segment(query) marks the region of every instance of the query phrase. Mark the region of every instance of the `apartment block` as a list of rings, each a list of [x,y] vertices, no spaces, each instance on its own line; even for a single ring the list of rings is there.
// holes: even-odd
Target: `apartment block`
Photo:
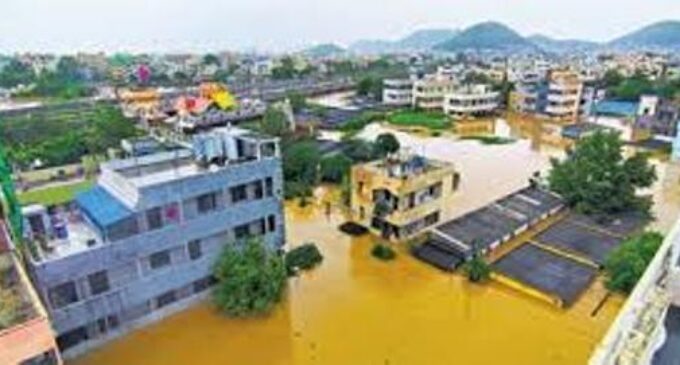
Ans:
[[[446,114],[455,117],[462,118],[468,116],[486,116],[491,114],[499,107],[500,93],[491,89],[490,85],[478,84],[473,85],[467,85],[457,88],[452,92],[446,95],[443,109]]]
[[[413,96],[413,90],[414,82],[410,79],[385,79],[383,82],[383,93],[382,100],[384,104],[395,106],[409,106],[412,104]]]
[[[582,103],[583,83],[580,79],[579,74],[567,69],[552,69],[543,74],[534,72],[530,72],[524,75],[518,84],[516,94],[513,98],[515,104],[514,109],[521,112],[535,114],[557,121],[576,122],[583,111],[581,107]]]
[[[436,224],[441,220],[445,203],[457,188],[459,177],[451,163],[427,159],[423,157],[405,154],[354,166],[351,173],[352,188],[351,199],[352,220],[369,228],[386,239],[395,240],[407,239]]]
[[[65,356],[70,357],[145,324],[185,308],[205,296],[215,281],[211,274],[213,263],[226,245],[235,244],[254,236],[260,237],[273,250],[281,249],[285,238],[282,199],[282,174],[278,140],[236,128],[223,128],[196,137],[192,147],[101,164],[101,174],[94,188],[79,194],[70,208],[51,210],[37,205],[24,208],[28,239],[33,243],[30,270],[38,291],[44,300],[58,335],[57,341]]]

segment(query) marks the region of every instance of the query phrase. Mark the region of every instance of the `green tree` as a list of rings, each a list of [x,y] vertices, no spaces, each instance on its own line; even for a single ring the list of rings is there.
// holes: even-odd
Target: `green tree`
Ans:
[[[287,271],[290,275],[294,275],[299,270],[308,270],[320,264],[323,260],[323,256],[317,246],[313,243],[306,243],[290,250],[285,256],[285,263]]]
[[[654,167],[648,163],[646,154],[639,154],[625,159],[622,153],[622,143],[617,133],[611,132],[599,131],[578,142],[573,150],[569,151],[565,160],[561,161],[555,159],[551,160],[552,168],[548,180],[551,189],[562,196],[570,206],[574,207],[577,211],[587,214],[609,214],[634,209],[644,210],[647,208],[636,194],[636,189],[649,187],[656,180],[656,173]]]
[[[390,154],[396,153],[400,148],[400,144],[396,137],[391,133],[381,133],[377,138],[375,144],[376,154],[380,156],[384,156]]]
[[[660,233],[654,232],[646,232],[634,236],[628,239],[610,253],[605,262],[604,268],[606,277],[605,286],[612,291],[626,293],[630,293],[644,273],[647,267],[657,252],[663,241],[663,237]]]
[[[220,66],[221,63],[219,58],[216,55],[212,54],[207,54],[203,56],[202,63],[207,66],[210,65]]]
[[[357,94],[363,96],[369,96],[376,99],[380,100],[382,96],[383,86],[383,80],[379,78],[371,76],[366,76],[359,81],[357,85]]]
[[[307,105],[306,97],[300,93],[298,92],[289,92],[287,95],[287,99],[288,99],[294,112],[298,112],[304,109]]]
[[[295,78],[298,74],[298,70],[296,69],[294,60],[291,57],[288,56],[281,58],[279,65],[278,65],[272,69],[272,78],[277,79],[290,79]]]
[[[30,66],[14,58],[12,58],[7,65],[0,70],[0,87],[11,88],[20,85],[28,85],[34,82],[36,76]]]
[[[213,273],[218,282],[213,294],[215,304],[226,315],[239,317],[266,314],[272,310],[275,304],[280,301],[285,290],[287,273],[284,261],[281,256],[269,251],[261,240],[251,239],[242,247],[227,244],[215,265]]]
[[[343,153],[348,157],[354,162],[365,162],[373,160],[377,158],[376,153],[376,149],[371,142],[366,141],[361,139],[353,138],[345,142],[343,149]]]
[[[318,146],[312,141],[301,141],[285,147],[283,151],[283,169],[284,177],[286,182],[299,182],[308,186],[312,186],[316,184],[318,180],[318,167],[320,160],[320,156]]]
[[[475,254],[473,258],[469,261],[464,264],[463,269],[467,276],[469,281],[474,282],[483,282],[487,280],[490,276],[491,272],[491,268],[483,257],[479,254]]]
[[[322,158],[320,164],[320,176],[322,181],[333,183],[340,183],[345,176],[348,176],[352,165],[352,160],[343,154],[338,154]]]
[[[274,106],[268,106],[261,122],[261,131],[266,134],[279,137],[283,137],[291,132],[289,124],[288,118],[285,112],[279,108]]]
[[[623,82],[624,78],[622,74],[616,70],[612,69],[605,72],[600,82],[601,86],[608,89],[610,88],[614,88],[618,86]]]

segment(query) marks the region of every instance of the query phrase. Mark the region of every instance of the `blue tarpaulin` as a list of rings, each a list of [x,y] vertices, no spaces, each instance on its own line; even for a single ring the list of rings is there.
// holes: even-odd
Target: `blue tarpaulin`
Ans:
[[[103,188],[99,186],[95,186],[89,190],[78,194],[76,197],[76,201],[82,212],[86,214],[92,221],[95,224],[101,228],[105,228],[113,224],[133,215],[133,212]]]
[[[637,113],[638,107],[638,103],[625,101],[604,100],[593,105],[593,114],[598,115],[603,115],[625,117],[634,117]]]

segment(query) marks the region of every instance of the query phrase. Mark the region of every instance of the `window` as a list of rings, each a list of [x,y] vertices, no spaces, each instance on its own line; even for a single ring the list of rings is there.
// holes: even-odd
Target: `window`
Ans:
[[[197,199],[197,209],[199,213],[206,213],[215,210],[217,205],[216,202],[216,193],[209,193],[199,196]]]
[[[97,295],[105,292],[109,290],[110,288],[107,272],[104,270],[88,275],[88,281],[90,288],[91,295]]]
[[[156,308],[161,308],[171,304],[177,301],[176,292],[173,290],[167,292],[156,297]]]
[[[171,261],[170,252],[167,250],[163,251],[157,252],[149,256],[149,261],[151,269],[158,269],[170,265]]]
[[[273,194],[273,180],[271,177],[267,177],[265,180],[265,190],[266,196],[271,197]]]
[[[252,183],[252,184],[254,188],[254,198],[257,199],[262,199],[264,196],[263,185],[261,180],[259,180]]]
[[[268,230],[269,232],[273,232],[276,231],[276,217],[273,215],[269,215],[267,220],[268,224]]]
[[[236,203],[247,200],[247,192],[246,185],[241,185],[230,188],[231,200],[234,203]]]
[[[202,251],[201,244],[200,240],[193,240],[188,242],[188,250],[189,256],[191,260],[195,260],[199,259],[202,255]]]
[[[264,235],[266,232],[266,226],[265,222],[266,222],[264,218],[259,219],[253,222],[254,226],[254,234],[258,236],[260,235]]]
[[[210,287],[216,284],[217,280],[212,276],[208,276],[193,282],[193,293],[196,294],[206,290]]]
[[[49,289],[48,294],[51,304],[53,308],[60,308],[65,306],[69,304],[77,302],[79,300],[75,284],[72,280],[71,282],[64,283]]]
[[[243,239],[249,237],[250,235],[249,225],[248,224],[244,224],[244,225],[237,226],[234,231],[235,233],[235,238],[238,239]]]
[[[148,230],[153,230],[161,228],[163,226],[162,215],[162,211],[160,207],[156,207],[146,211],[146,215]]]
[[[81,343],[89,339],[89,336],[86,327],[82,326],[64,333],[57,338],[57,343],[60,350],[64,351]]]

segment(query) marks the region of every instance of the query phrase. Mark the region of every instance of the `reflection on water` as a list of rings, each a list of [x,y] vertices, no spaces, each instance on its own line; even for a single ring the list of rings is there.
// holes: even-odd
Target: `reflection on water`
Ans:
[[[286,300],[267,318],[234,320],[221,317],[206,303],[135,332],[77,360],[74,364],[221,364],[522,364],[583,364],[621,306],[623,299],[614,295],[595,318],[590,315],[604,294],[601,283],[597,283],[570,309],[562,310],[493,283],[484,286],[472,285],[459,275],[442,273],[411,258],[402,246],[397,260],[387,263],[373,259],[369,253],[374,240],[370,237],[350,238],[335,228],[346,220],[336,204],[330,217],[324,214],[324,201],[337,201],[337,191],[331,197],[324,188],[316,190],[317,202],[305,209],[289,203],[286,210],[288,240],[293,245],[311,241],[318,243],[325,257],[321,266],[290,281]],[[455,162],[463,176],[460,192],[455,195],[450,205],[449,217],[478,207],[526,183],[526,179],[535,171],[549,167],[548,157],[554,153],[526,139],[509,145],[483,146],[474,141],[454,141],[448,137],[425,139],[397,132],[401,144],[423,154]],[[660,203],[673,197],[673,204],[662,204],[664,215],[677,213],[678,194],[677,183],[658,183],[654,193]],[[372,125],[362,135],[369,138],[382,131],[382,127]],[[510,133],[524,133],[519,129],[509,126]]]

